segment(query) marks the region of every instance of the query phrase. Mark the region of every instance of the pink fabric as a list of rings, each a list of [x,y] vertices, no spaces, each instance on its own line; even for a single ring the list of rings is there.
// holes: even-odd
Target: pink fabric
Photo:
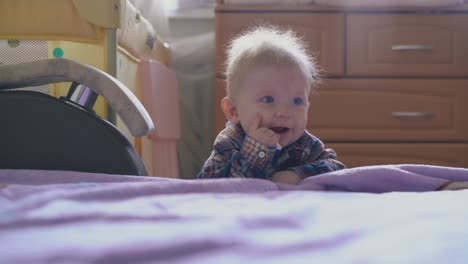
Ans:
[[[150,114],[155,125],[156,129],[148,135],[152,145],[151,148],[152,155],[151,159],[152,175],[163,175],[174,178],[178,177],[178,164],[176,144],[180,136],[180,126],[179,103],[178,86],[175,72],[158,62],[150,59],[151,60],[142,61],[139,66],[139,76],[142,93],[142,102]]]
[[[143,104],[148,110],[156,127],[155,131],[148,136],[151,138],[178,139],[180,135],[179,97],[177,81],[175,72],[159,62],[152,60],[141,61],[139,68],[139,76],[142,93],[142,100]]]

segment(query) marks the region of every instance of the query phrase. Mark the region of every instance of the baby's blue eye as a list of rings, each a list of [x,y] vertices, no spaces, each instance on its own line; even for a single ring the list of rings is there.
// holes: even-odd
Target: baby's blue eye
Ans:
[[[297,105],[301,105],[303,102],[302,98],[297,97],[292,100],[292,104]]]
[[[271,96],[265,96],[261,98],[261,102],[266,103],[272,103],[274,102],[274,98]]]

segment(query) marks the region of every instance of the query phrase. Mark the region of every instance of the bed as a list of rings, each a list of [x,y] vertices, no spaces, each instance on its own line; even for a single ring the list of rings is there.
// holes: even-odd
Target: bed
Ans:
[[[150,98],[154,98],[153,94],[157,93],[160,99],[174,104],[178,104],[177,84],[174,80],[176,76],[169,67],[171,49],[167,42],[167,35],[164,28],[155,28],[151,22],[156,22],[155,16],[160,16],[155,7],[162,9],[160,3],[143,3],[132,0],[108,0],[100,1],[78,0],[48,0],[44,1],[24,0],[7,0],[0,2],[0,64],[11,64],[55,58],[65,58],[103,70],[115,77],[124,84],[141,100],[144,93]],[[163,174],[172,177],[177,175],[176,141],[179,136],[178,125],[162,121],[163,133],[156,132],[152,138],[135,138],[103,99],[99,97],[93,109],[99,115],[115,124],[133,144],[143,159],[150,175]],[[67,95],[69,83],[50,84],[32,88],[57,97]],[[169,162],[154,164],[155,156],[160,156],[161,151],[167,154]],[[154,120],[156,113],[171,111],[158,106],[151,115]],[[178,111],[173,110],[171,117],[174,122],[179,122]],[[147,108],[151,108],[152,100],[143,102]],[[154,73],[162,78],[157,79],[146,77]],[[147,9],[140,11],[134,4],[138,4]],[[142,13],[152,17],[146,18]],[[172,133],[163,132],[168,130]]]
[[[468,180],[468,169],[422,165],[387,165],[348,169],[305,179],[296,186],[275,183],[257,179],[232,179],[190,180],[74,172],[68,171],[0,170],[0,263],[286,263],[467,263],[468,230],[465,226],[468,216],[466,205],[468,190],[433,191],[447,180]]]

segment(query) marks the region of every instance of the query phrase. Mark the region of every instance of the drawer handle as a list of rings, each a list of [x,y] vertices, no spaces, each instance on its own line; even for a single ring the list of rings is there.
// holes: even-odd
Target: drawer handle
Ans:
[[[410,44],[408,45],[392,45],[392,51],[415,51],[428,50],[432,50],[432,46],[430,45],[421,45],[413,44],[415,45]]]
[[[392,112],[391,116],[398,118],[429,118],[434,116],[435,115],[431,112],[409,112],[403,111],[401,112]]]

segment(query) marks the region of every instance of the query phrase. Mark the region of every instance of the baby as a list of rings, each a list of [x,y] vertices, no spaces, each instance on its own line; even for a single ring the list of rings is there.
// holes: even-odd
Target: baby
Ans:
[[[273,27],[257,27],[234,39],[228,48],[227,71],[227,96],[221,102],[222,109],[228,121],[225,128],[216,138],[213,150],[197,177],[202,178],[245,177],[267,179],[283,183],[296,184],[305,177],[338,170],[346,167],[337,160],[334,150],[324,148],[324,144],[306,130],[309,104],[308,99],[311,89],[318,80],[318,73],[313,58],[309,56],[301,39],[291,31],[283,31]]]

